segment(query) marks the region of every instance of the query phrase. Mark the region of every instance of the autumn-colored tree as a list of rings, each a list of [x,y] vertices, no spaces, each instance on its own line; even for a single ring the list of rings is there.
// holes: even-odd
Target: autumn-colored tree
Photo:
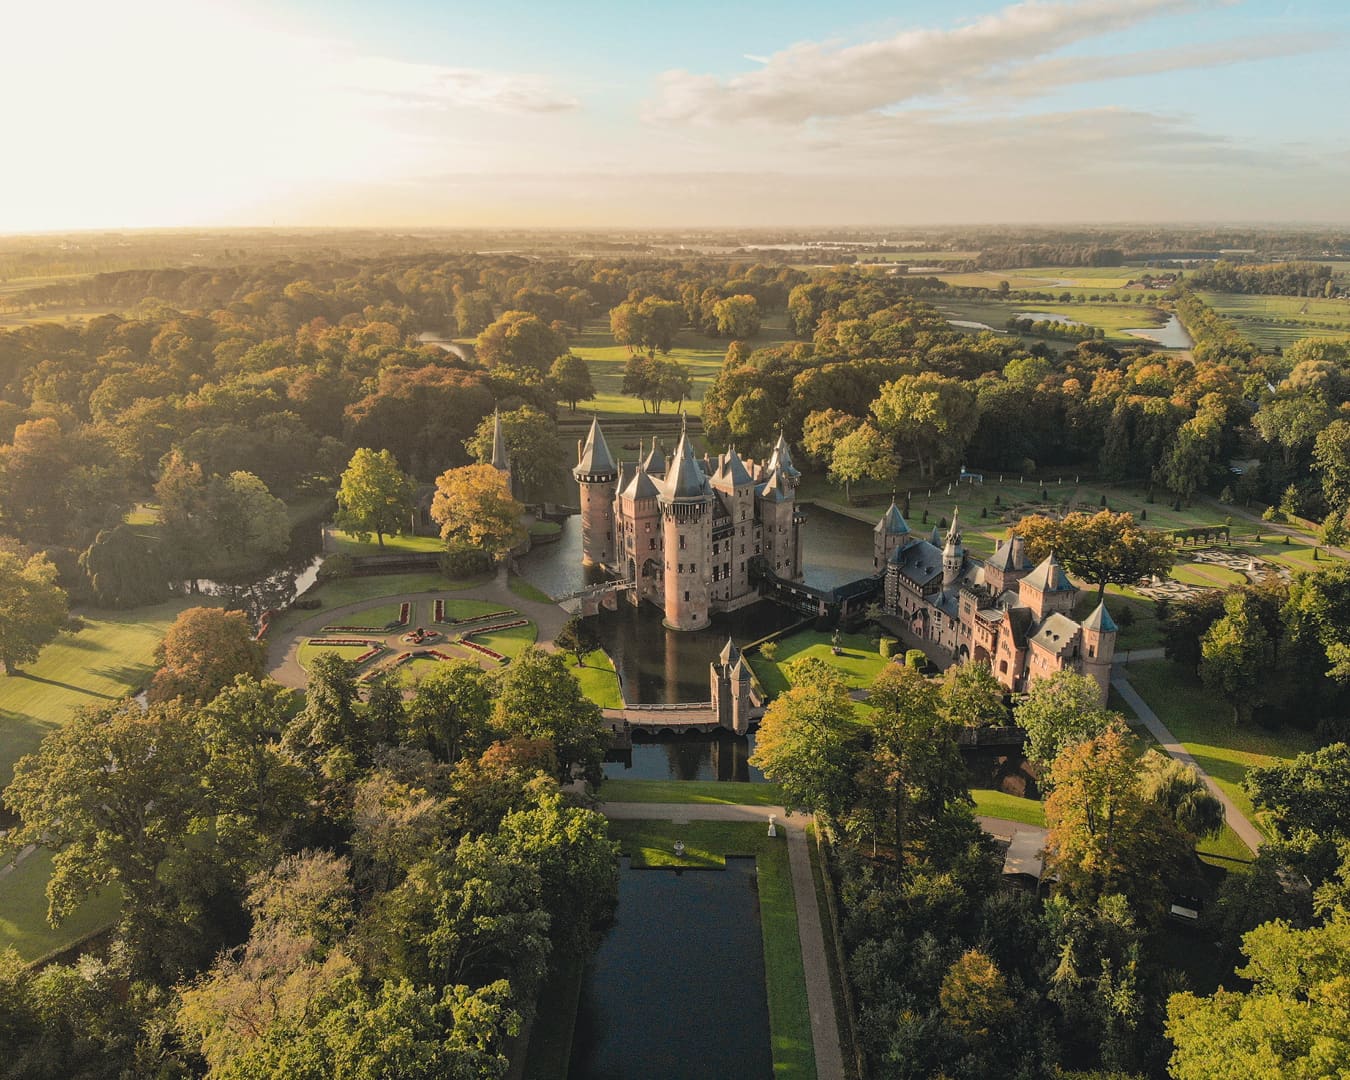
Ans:
[[[35,660],[44,645],[53,640],[67,621],[67,595],[56,585],[57,571],[45,555],[24,556],[12,548],[0,546],[0,661],[6,675],[13,675],[17,666]]]
[[[1129,512],[1116,513],[1106,509],[1091,515],[1077,510],[1058,521],[1040,514],[1022,518],[1010,531],[1025,540],[1028,556],[1036,562],[1053,552],[1069,573],[1096,586],[1101,600],[1107,584],[1131,585],[1150,575],[1166,576],[1175,561],[1173,541],[1166,532],[1140,527]]]
[[[528,405],[499,415],[502,431],[510,459],[512,476],[524,491],[531,492],[548,487],[562,475],[568,455],[559,437],[555,421],[543,412]],[[478,463],[490,463],[493,453],[496,416],[488,415],[480,421],[473,436],[463,444]]]
[[[504,554],[521,542],[526,535],[519,522],[525,508],[512,497],[504,474],[488,463],[448,470],[438,477],[431,513],[433,518],[441,527],[441,535],[449,543],[467,543],[498,555]]]
[[[871,407],[881,430],[895,438],[903,449],[918,462],[921,475],[933,476],[939,464],[956,464],[976,430],[978,407],[974,391],[962,381],[931,372],[917,375],[905,375],[881,386],[879,395]]]
[[[952,963],[942,981],[939,993],[939,1002],[948,1023],[967,1040],[983,1040],[1014,1012],[1014,1001],[1008,989],[1006,979],[994,961],[983,951],[972,947]]]
[[[761,325],[759,306],[754,296],[746,294],[740,294],[717,301],[713,306],[712,311],[717,333],[722,336],[742,340],[752,338],[759,332]]]
[[[1045,848],[1050,869],[1058,875],[1062,892],[1079,902],[1090,904],[1114,892],[1128,896],[1141,914],[1160,916],[1169,877],[1182,867],[1191,849],[1167,808],[1146,798],[1142,781],[1142,769],[1120,725],[1114,725],[1096,738],[1066,747],[1055,760],[1050,771],[1053,789],[1044,806],[1049,830]]]
[[[828,476],[833,483],[845,485],[846,500],[851,501],[851,483],[867,479],[883,483],[894,478],[896,469],[891,440],[869,423],[864,423],[836,442],[830,461]]]
[[[568,351],[565,337],[536,315],[521,311],[507,311],[479,334],[476,341],[476,353],[479,361],[490,368],[499,366],[532,369],[542,373],[548,371],[554,360]]]
[[[367,542],[372,534],[376,537],[379,547],[383,549],[385,534],[400,534],[409,523],[413,508],[413,485],[411,480],[399,467],[394,455],[388,450],[375,451],[367,448],[360,448],[355,451],[342,478],[337,495],[338,507],[337,524],[362,542]]]
[[[162,646],[163,664],[153,677],[148,694],[150,701],[166,701],[180,697],[192,702],[207,702],[238,676],[262,677],[266,647],[256,639],[244,613],[209,607],[193,607],[181,612],[167,630]]]

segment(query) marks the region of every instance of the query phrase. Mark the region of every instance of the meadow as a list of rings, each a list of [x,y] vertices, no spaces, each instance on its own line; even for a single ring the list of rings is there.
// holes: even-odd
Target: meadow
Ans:
[[[938,298],[933,301],[943,312],[959,319],[982,323],[998,331],[1003,331],[1009,318],[1031,312],[1043,313],[1104,330],[1107,340],[1120,344],[1136,345],[1146,343],[1146,339],[1124,332],[1130,329],[1160,328],[1167,323],[1168,315],[1159,309],[1142,302],[1143,294],[1133,294],[1141,298],[1140,303],[1076,303],[955,299]]]
[[[1213,309],[1232,320],[1240,332],[1254,344],[1264,349],[1283,348],[1304,337],[1337,337],[1350,335],[1350,298],[1335,299],[1201,292],[1200,297]]]

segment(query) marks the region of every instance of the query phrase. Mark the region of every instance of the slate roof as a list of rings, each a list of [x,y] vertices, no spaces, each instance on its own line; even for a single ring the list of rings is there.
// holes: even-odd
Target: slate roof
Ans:
[[[719,654],[719,660],[723,666],[733,663],[740,659],[741,653],[729,636],[727,641]]]
[[[904,535],[909,533],[910,529],[893,497],[890,506],[874,528],[874,533],[890,535]]]
[[[732,487],[737,488],[752,484],[752,479],[742,460],[732,446],[728,451],[718,475]]]
[[[800,472],[796,470],[793,464],[789,447],[780,431],[779,436],[769,463],[769,468],[781,472],[788,480],[794,480],[800,477]]]
[[[648,475],[654,478],[664,478],[666,471],[666,459],[658,436],[654,437],[650,451],[642,464]]]
[[[778,470],[774,470],[769,475],[766,481],[757,489],[757,493],[765,500],[776,503],[786,501],[792,497],[783,482],[782,475]]]
[[[1007,619],[1014,647],[1019,649],[1025,648],[1028,639],[1027,635],[1034,622],[1031,609],[1023,607],[1012,607],[1006,610]]]
[[[581,474],[616,474],[616,467],[598,422],[598,418],[594,418],[579,461],[575,471]]]
[[[695,458],[686,433],[682,433],[680,440],[675,452],[670,472],[666,478],[664,495],[669,499],[699,499],[704,497],[707,491],[707,479],[702,469]]]
[[[921,588],[942,576],[942,552],[934,545],[924,540],[895,550],[890,557],[889,563],[895,566],[901,575]]]
[[[621,490],[621,495],[633,500],[656,498],[659,494],[659,489],[644,468],[639,464],[634,472],[631,481]]]
[[[1103,600],[1093,611],[1082,624],[1083,628],[1103,632],[1117,632],[1118,628],[1108,612]]]
[[[1031,639],[1032,643],[1052,654],[1059,655],[1075,640],[1079,633],[1079,625],[1061,613],[1055,612],[1046,617],[1032,635]]]
[[[1015,546],[1012,538],[1003,541],[998,545],[994,554],[988,561],[988,565],[994,569],[1006,572],[1014,572],[1030,568],[1030,563],[1025,559],[1024,548],[1022,561],[1019,563],[1015,556]]]
[[[1075,588],[1069,581],[1053,552],[1028,575],[1022,580],[1031,587],[1041,592],[1071,591]]]

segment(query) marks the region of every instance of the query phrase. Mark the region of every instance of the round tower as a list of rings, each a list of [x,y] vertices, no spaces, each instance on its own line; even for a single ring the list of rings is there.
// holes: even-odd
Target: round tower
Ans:
[[[909,527],[893,496],[889,508],[874,528],[874,574],[879,575],[884,573],[891,554],[898,547],[904,546],[909,540]]]
[[[1102,601],[1082,624],[1083,647],[1082,652],[1082,673],[1095,678],[1101,690],[1101,702],[1104,707],[1109,694],[1111,671],[1118,629]]]
[[[698,630],[710,624],[710,582],[712,575],[711,536],[711,514],[714,496],[705,474],[695,458],[686,433],[683,430],[658,500],[663,524],[664,562],[665,627],[677,630]]]
[[[618,476],[617,467],[609,451],[597,419],[594,420],[573,472],[579,485],[583,564],[613,566],[616,562],[614,531],[614,507]]]

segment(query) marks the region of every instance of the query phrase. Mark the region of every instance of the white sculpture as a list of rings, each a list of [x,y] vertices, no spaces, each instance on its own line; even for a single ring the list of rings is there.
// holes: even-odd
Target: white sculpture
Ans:
[[[771,814],[769,817],[768,834],[769,837],[776,837],[777,833],[776,831],[775,816]]]

